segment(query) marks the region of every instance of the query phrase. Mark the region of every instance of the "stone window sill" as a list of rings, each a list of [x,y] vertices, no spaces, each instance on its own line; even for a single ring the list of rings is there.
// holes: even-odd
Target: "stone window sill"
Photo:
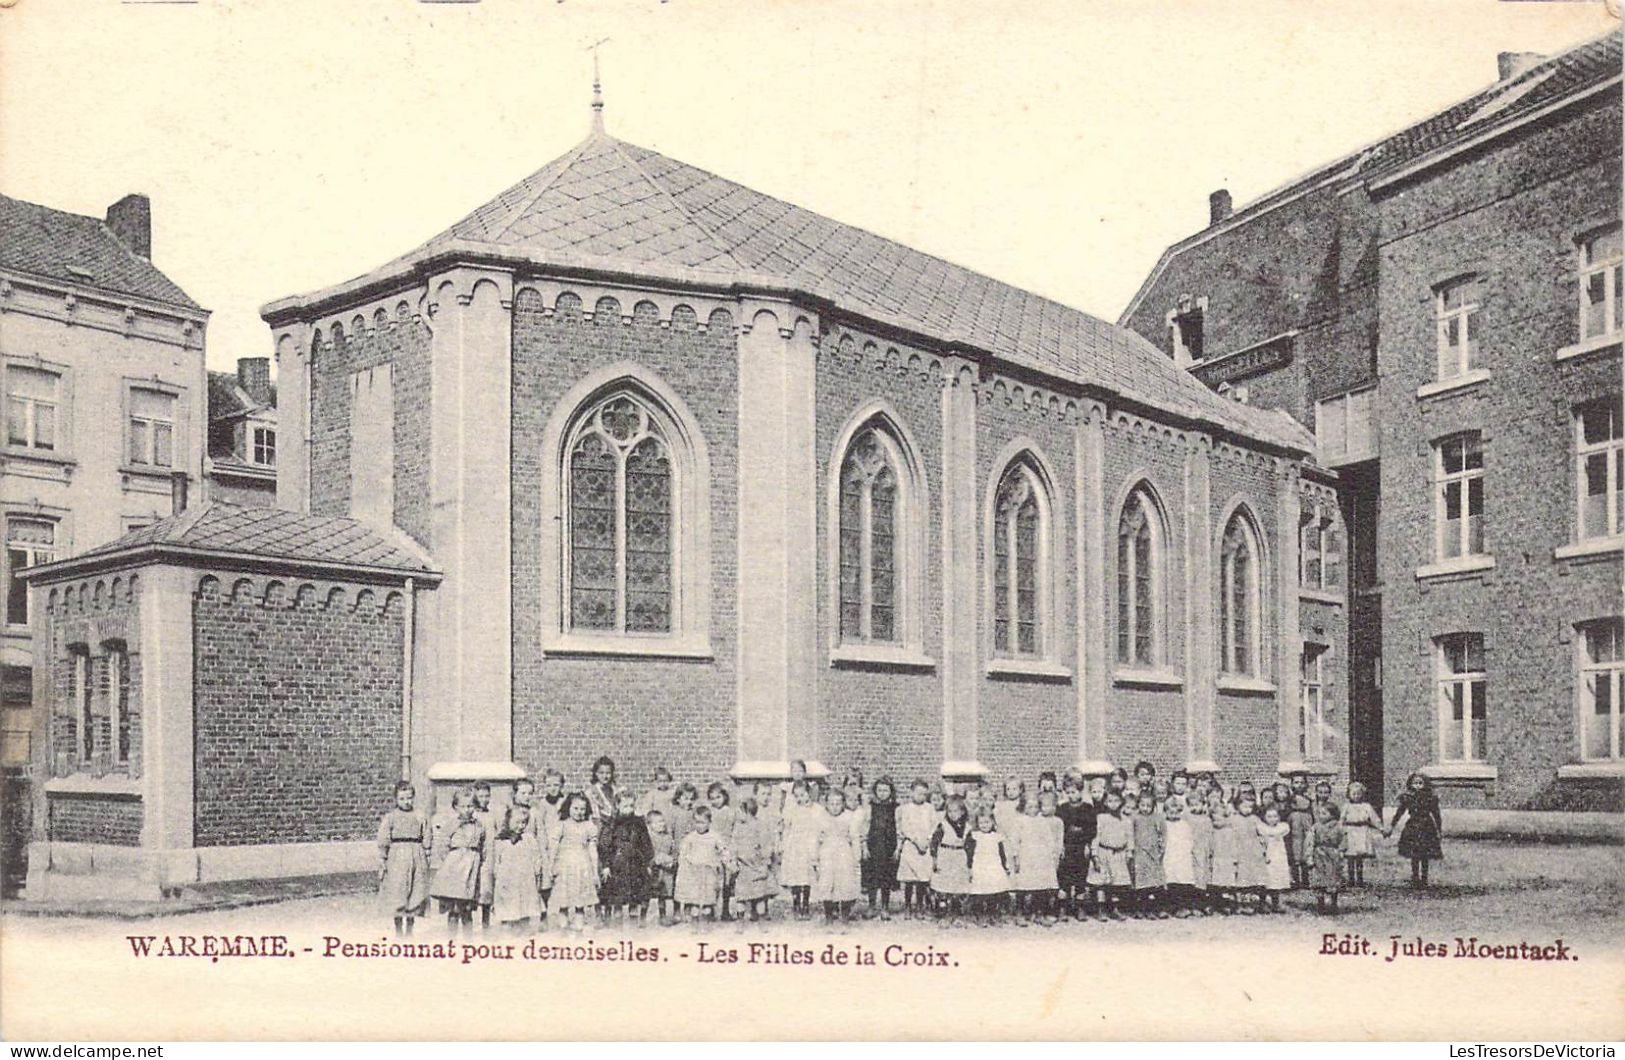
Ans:
[[[1324,776],[1332,776],[1337,774],[1339,768],[1334,764],[1319,760],[1314,761],[1279,761],[1277,768],[1277,775],[1289,777],[1295,775]]]
[[[5,458],[53,465],[68,468],[75,467],[77,460],[58,451],[48,451],[36,449],[25,446],[8,445],[3,448]]]
[[[1416,568],[1415,575],[1418,580],[1424,580],[1473,573],[1493,569],[1496,564],[1493,555],[1479,554],[1452,558]]]
[[[1016,679],[1025,678],[1055,681],[1069,681],[1073,676],[1070,668],[1047,660],[1039,659],[995,658],[988,661],[986,669],[987,676]]]
[[[1555,549],[1553,555],[1555,560],[1563,560],[1593,556],[1618,555],[1625,550],[1625,535],[1614,535],[1605,537],[1599,537],[1561,546]]]
[[[1336,591],[1306,587],[1299,587],[1298,594],[1300,599],[1341,606],[1346,605],[1346,595],[1341,591]]]
[[[1426,384],[1418,388],[1416,395],[1418,400],[1453,394],[1476,386],[1490,379],[1490,371],[1483,369],[1475,369],[1453,377]]]
[[[120,466],[120,474],[139,478],[158,479],[166,480],[179,469],[149,465],[126,465]]]
[[[1618,352],[1625,337],[1625,333],[1616,332],[1597,336],[1560,348],[1555,352],[1554,359],[1560,362],[1611,349]]]
[[[1424,765],[1417,771],[1433,780],[1478,783],[1492,783],[1498,779],[1498,770],[1496,766],[1481,762],[1459,761]]]
[[[708,636],[671,637],[597,636],[568,632],[549,639],[543,643],[544,655],[682,659],[708,661],[715,657]]]
[[[919,671],[926,671],[935,668],[935,660],[914,648],[894,645],[842,644],[831,648],[829,654],[830,665],[834,667],[861,669],[895,669]]]
[[[1222,770],[1216,761],[1209,759],[1192,759],[1186,761],[1183,767],[1185,772],[1192,776],[1204,773],[1219,774]]]
[[[120,775],[110,775],[98,778],[85,774],[75,774],[67,777],[55,778],[45,781],[44,789],[47,794],[119,797],[128,798],[140,798],[142,794],[142,780]]]
[[[1566,764],[1558,767],[1557,774],[1559,780],[1579,781],[1588,780],[1618,780],[1625,779],[1625,760],[1601,760],[1587,762]]]
[[[1216,686],[1219,691],[1235,694],[1250,695],[1274,695],[1277,691],[1277,686],[1272,681],[1245,675],[1220,673],[1216,679]]]
[[[1183,687],[1183,677],[1175,671],[1164,669],[1119,667],[1113,673],[1113,680],[1116,685],[1122,686],[1178,690]]]

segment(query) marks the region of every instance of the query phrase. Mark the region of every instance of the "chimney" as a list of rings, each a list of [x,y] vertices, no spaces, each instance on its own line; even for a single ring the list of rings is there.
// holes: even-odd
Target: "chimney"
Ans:
[[[144,258],[151,259],[151,208],[148,196],[132,192],[107,208],[106,223],[113,234],[133,252]]]
[[[237,373],[239,384],[253,402],[258,405],[268,405],[270,401],[269,358],[265,357],[238,358]]]
[[[1232,200],[1228,189],[1221,188],[1213,192],[1209,197],[1210,213],[1210,226],[1220,223],[1232,215]]]
[[[172,514],[180,514],[186,510],[188,503],[188,495],[189,483],[188,474],[183,471],[176,471],[171,474]]]
[[[1498,57],[1498,81],[1505,81],[1519,76],[1545,59],[1544,55],[1534,52],[1499,52]]]

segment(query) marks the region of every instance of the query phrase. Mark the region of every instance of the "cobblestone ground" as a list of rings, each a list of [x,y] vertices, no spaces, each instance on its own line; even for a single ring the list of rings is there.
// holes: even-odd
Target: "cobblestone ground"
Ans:
[[[1461,841],[1450,844],[1427,892],[1409,889],[1407,864],[1385,857],[1335,917],[1316,915],[1312,896],[1293,894],[1285,915],[951,928],[932,923],[868,920],[837,928],[783,921],[690,928],[595,926],[583,934],[549,930],[538,939],[546,955],[525,959],[525,940],[480,932],[434,960],[322,956],[340,944],[388,943],[389,928],[367,894],[336,895],[138,921],[6,917],[0,920],[0,983],[9,1037],[22,1013],[60,1034],[80,977],[91,968],[109,990],[153,1001],[124,1020],[150,1016],[171,1034],[178,1025],[229,1036],[231,1005],[246,1005],[270,1037],[329,1036],[387,1025],[404,1037],[545,1037],[608,1033],[606,1019],[627,1036],[671,1034],[690,1017],[722,1036],[962,1033],[1017,1036],[1286,1037],[1618,1038],[1625,1032],[1624,847]],[[137,960],[125,936],[264,934],[286,935],[298,960]],[[1458,937],[1489,944],[1565,945],[1565,962],[1458,957]],[[449,994],[469,997],[480,1022],[460,1028],[443,1022],[434,1002],[408,1003]],[[540,989],[581,1000],[548,1006],[545,1027],[531,1001],[511,1009],[496,1002],[511,992],[534,999]],[[1443,957],[1387,959],[1394,936],[1439,944]],[[1326,934],[1370,939],[1373,952],[1360,958],[1323,954]],[[437,917],[421,922],[415,943],[447,943],[446,925]],[[211,1006],[179,1013],[163,1005],[202,988]],[[601,956],[610,950],[657,952],[628,967]],[[110,1010],[88,1008],[75,1016],[98,1028]],[[772,958],[807,953],[806,966]],[[383,1003],[388,1014],[363,1015]],[[983,1011],[978,998],[1000,1000]]]

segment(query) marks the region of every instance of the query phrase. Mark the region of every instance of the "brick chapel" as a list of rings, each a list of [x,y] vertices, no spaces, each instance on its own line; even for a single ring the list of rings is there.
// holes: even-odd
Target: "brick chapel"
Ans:
[[[1338,651],[1304,689],[1304,644],[1343,644],[1342,613],[1298,594],[1299,518],[1307,503],[1337,510],[1311,434],[1284,413],[1251,408],[1214,393],[1132,331],[606,135],[598,111],[589,138],[413,251],[354,280],[266,305],[279,368],[278,508],[191,511],[35,576],[43,666],[35,700],[53,733],[121,711],[147,729],[115,829],[39,835],[31,863],[100,857],[161,884],[372,863],[371,835],[397,776],[427,788],[480,778],[499,783],[556,766],[576,781],[606,752],[635,785],[665,764],[681,779],[784,777],[791,761],[956,779],[1135,763],[1220,770],[1229,779],[1344,771],[1345,684]],[[144,667],[114,695],[75,678],[74,646],[111,622],[130,647],[196,660],[185,680]],[[296,814],[237,812],[265,791],[298,794]],[[110,694],[122,707],[85,709]]]

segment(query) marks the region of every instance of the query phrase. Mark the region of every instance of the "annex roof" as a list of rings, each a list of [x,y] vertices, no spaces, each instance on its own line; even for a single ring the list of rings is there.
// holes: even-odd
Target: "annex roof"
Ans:
[[[224,502],[213,502],[176,514],[73,557],[29,569],[29,577],[42,578],[102,560],[152,551],[227,558],[237,555],[261,563],[277,561],[293,564],[385,571],[405,575],[437,573],[427,554],[400,531],[384,532],[349,518],[316,516],[272,508],[246,507]]]
[[[122,243],[100,218],[71,213],[0,195],[0,267],[71,285],[136,296],[194,312],[202,308],[157,267]]]

